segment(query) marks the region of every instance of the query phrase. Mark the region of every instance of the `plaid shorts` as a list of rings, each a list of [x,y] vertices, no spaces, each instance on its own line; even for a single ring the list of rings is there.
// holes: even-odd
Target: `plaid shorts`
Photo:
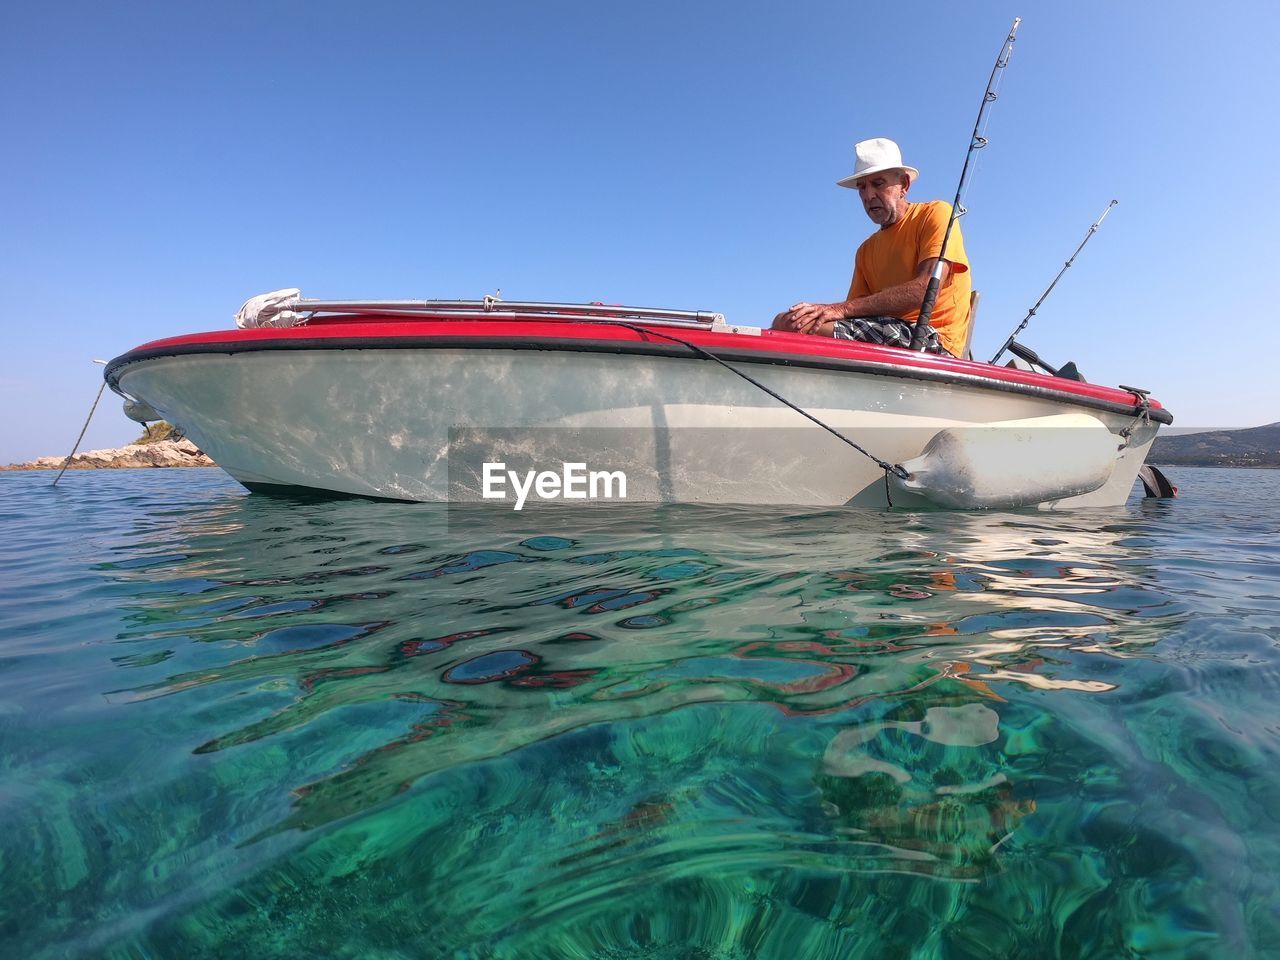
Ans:
[[[833,338],[859,341],[904,348],[910,348],[914,325],[899,318],[883,316],[853,318],[836,321],[833,328]],[[924,348],[925,352],[952,356],[941,344],[936,329],[926,324],[927,332]]]

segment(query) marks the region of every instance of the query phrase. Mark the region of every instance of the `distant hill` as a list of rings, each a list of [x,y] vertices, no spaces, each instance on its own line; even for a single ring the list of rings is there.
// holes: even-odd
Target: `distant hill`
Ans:
[[[1148,456],[1149,462],[1160,465],[1255,467],[1280,467],[1280,421],[1269,425],[1235,430],[1209,431],[1191,434],[1157,437]]]

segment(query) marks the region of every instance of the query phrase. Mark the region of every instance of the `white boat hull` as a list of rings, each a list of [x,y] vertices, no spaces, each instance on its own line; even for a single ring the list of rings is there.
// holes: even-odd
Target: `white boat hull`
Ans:
[[[558,470],[566,463],[583,463],[588,470],[626,472],[628,501],[887,506],[923,506],[929,501],[888,487],[877,463],[716,363],[696,358],[566,350],[435,348],[425,349],[298,349],[160,356],[123,364],[115,375],[119,391],[146,402],[178,426],[233,477],[250,488],[300,488],[409,501],[482,500],[481,463],[499,461],[514,469]],[[1121,412],[982,385],[776,363],[738,363],[739,368],[890,464],[917,457],[937,432],[948,427],[1085,412],[1095,417],[1121,441],[1121,429],[1134,429],[1105,483],[1089,493],[1039,504],[1043,507],[1107,506],[1127,500],[1158,424]]]

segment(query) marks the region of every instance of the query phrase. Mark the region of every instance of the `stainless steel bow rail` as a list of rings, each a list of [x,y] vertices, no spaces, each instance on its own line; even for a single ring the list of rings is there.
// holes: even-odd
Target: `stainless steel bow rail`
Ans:
[[[488,297],[477,301],[455,300],[324,300],[300,299],[285,308],[308,319],[324,316],[386,316],[446,319],[525,319],[598,322],[625,321],[655,325],[710,329],[729,329],[723,314],[704,311],[687,311],[597,303],[585,304],[507,301]]]

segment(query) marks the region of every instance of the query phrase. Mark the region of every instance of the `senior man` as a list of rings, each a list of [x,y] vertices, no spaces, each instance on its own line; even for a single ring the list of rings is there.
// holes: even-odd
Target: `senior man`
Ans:
[[[866,214],[879,228],[857,250],[853,277],[846,300],[838,303],[798,303],[775,317],[772,328],[903,347],[909,346],[930,276],[942,252],[942,242],[952,209],[945,201],[909,202],[908,191],[920,171],[903,163],[899,146],[890,139],[876,138],[855,144],[855,171],[837,184],[857,190]],[[924,344],[927,351],[962,355],[968,336],[971,280],[958,223],[952,229],[943,263],[941,282]]]

